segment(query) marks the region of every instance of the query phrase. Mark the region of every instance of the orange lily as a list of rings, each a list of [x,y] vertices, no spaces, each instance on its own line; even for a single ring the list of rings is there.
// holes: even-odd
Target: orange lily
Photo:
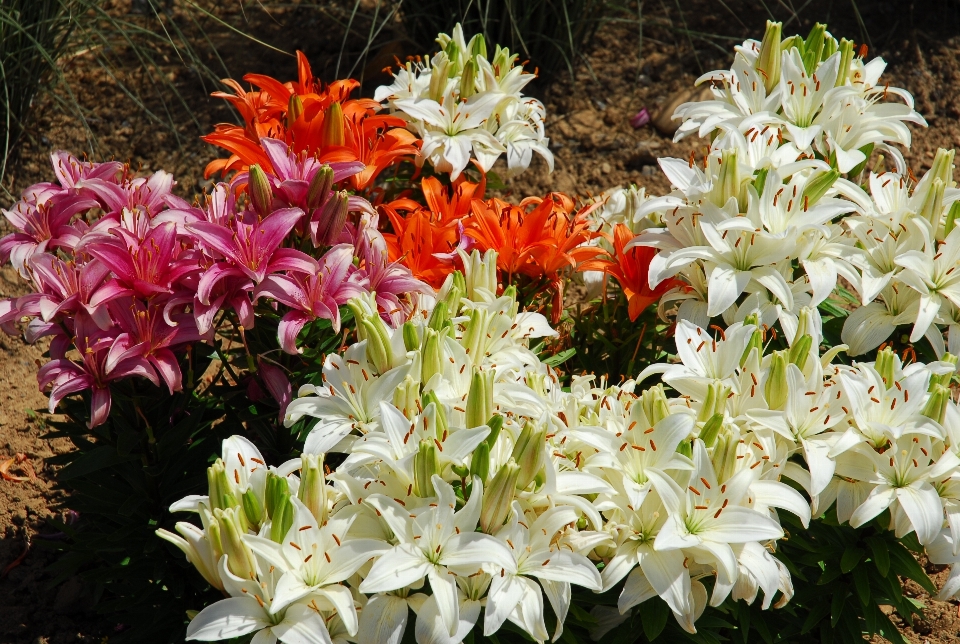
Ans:
[[[604,272],[616,279],[628,301],[628,314],[631,321],[635,321],[643,310],[660,299],[663,294],[676,287],[685,285],[679,280],[670,278],[662,282],[654,289],[649,288],[648,276],[650,263],[658,251],[653,247],[635,246],[625,251],[624,249],[635,236],[627,226],[618,223],[614,231],[614,254],[606,253],[609,257],[590,260],[580,266],[580,270],[595,270]]]
[[[461,219],[469,213],[472,199],[482,198],[485,186],[485,178],[476,184],[467,181],[461,176],[448,191],[435,176],[424,178],[421,183],[427,207],[407,198],[396,200],[381,207],[391,222],[394,233],[384,233],[391,261],[398,261],[407,266],[415,276],[438,289],[449,274],[455,269],[455,252],[463,243]]]
[[[367,165],[365,170],[349,179],[354,190],[362,190],[371,185],[378,174],[391,165],[417,154],[418,139],[404,127],[405,122],[398,117],[377,114],[380,104],[370,99],[349,99],[349,95],[360,86],[354,79],[336,81],[326,86],[314,76],[304,54],[298,51],[298,81],[283,83],[265,75],[247,74],[243,79],[259,90],[247,92],[234,80],[223,81],[235,93],[215,92],[213,96],[226,99],[238,109],[245,125],[219,124],[212,133],[201,138],[232,153],[228,158],[214,160],[207,165],[204,176],[248,169],[251,164],[259,164],[269,171],[272,166],[259,144],[259,138],[266,136],[286,141],[295,152],[314,155],[323,162],[360,161]]]

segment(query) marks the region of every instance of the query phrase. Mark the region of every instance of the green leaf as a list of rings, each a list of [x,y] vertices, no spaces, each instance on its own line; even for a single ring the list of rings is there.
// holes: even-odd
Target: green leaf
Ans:
[[[131,459],[131,457],[120,456],[113,446],[104,445],[96,448],[78,457],[58,473],[58,480],[69,480],[120,464]]]
[[[872,536],[865,539],[870,548],[874,564],[881,576],[886,577],[890,567],[890,558],[886,543],[880,537]]]
[[[863,606],[867,606],[870,600],[871,593],[868,573],[866,566],[858,566],[853,571],[853,578],[855,587],[859,601]]]
[[[571,348],[560,352],[543,360],[542,363],[552,367],[556,367],[562,364],[571,358],[576,354],[576,348]]]
[[[846,602],[847,593],[839,590],[833,594],[830,607],[830,624],[833,628],[837,625],[843,612],[843,608]]]
[[[825,602],[821,602],[815,604],[808,614],[801,628],[801,635],[809,632],[821,622],[825,618],[830,614],[831,607]]]
[[[661,633],[666,626],[670,611],[666,603],[662,599],[656,598],[640,604],[640,616],[644,633],[649,641],[655,640]]]
[[[840,565],[841,571],[846,574],[852,571],[860,561],[865,553],[861,548],[849,546],[845,549],[841,558]]]
[[[900,575],[908,577],[923,587],[926,591],[932,595],[936,595],[938,591],[935,584],[930,579],[910,552],[901,545],[897,544],[890,548],[891,561],[892,563],[891,570]]]

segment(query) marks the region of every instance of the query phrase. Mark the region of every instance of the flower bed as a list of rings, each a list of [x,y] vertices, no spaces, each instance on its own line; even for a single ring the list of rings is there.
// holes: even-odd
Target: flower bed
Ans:
[[[459,642],[473,638],[632,641],[638,636],[799,638],[815,628],[822,641],[856,641],[866,633],[899,638],[880,606],[892,605],[906,618],[917,608],[901,591],[907,577],[935,592],[910,551],[943,565],[958,561],[956,430],[960,417],[950,389],[956,372],[960,193],[953,181],[953,152],[942,151],[919,181],[908,173],[897,145],[910,145],[909,122],[923,124],[906,92],[882,84],[883,63],[817,25],[806,38],[784,38],[772,22],[762,40],[743,43],[731,69],[707,74],[715,99],[681,106],[679,138],[696,132],[710,144],[702,158],[660,160],[675,191],[660,198],[621,188],[583,205],[557,192],[511,204],[484,194],[496,160],[505,154],[507,174],[523,171],[536,153],[552,163],[541,104],[520,92],[532,78],[509,52],[454,31],[427,62],[408,62],[373,99],[349,99],[356,82],[319,83],[301,55],[295,83],[248,75],[258,90],[227,95],[246,123],[221,126],[205,139],[231,153],[206,168],[230,177],[192,204],[173,195],[170,174],[137,177],[120,164],[82,162],[63,152],[53,156],[58,183],[33,185],[7,215],[20,231],[0,241],[0,255],[35,285],[35,293],[0,304],[5,330],[51,339],[50,360],[37,374],[51,405],[82,392],[94,441],[65,471],[75,477],[120,466],[111,455],[138,455],[154,486],[142,494],[168,500],[174,487],[191,493],[169,508],[200,517],[158,529],[225,599],[194,608],[186,637],[210,642],[255,633],[254,642]],[[233,428],[203,485],[172,485],[185,442],[196,482],[212,436]],[[564,289],[571,280],[583,281],[592,297],[586,309],[564,309]],[[617,370],[586,372],[601,352],[633,356]],[[171,432],[205,408],[206,424]],[[951,574],[939,596],[955,595],[960,577]],[[170,399],[169,421],[156,411]],[[164,479],[151,473],[175,462]]]

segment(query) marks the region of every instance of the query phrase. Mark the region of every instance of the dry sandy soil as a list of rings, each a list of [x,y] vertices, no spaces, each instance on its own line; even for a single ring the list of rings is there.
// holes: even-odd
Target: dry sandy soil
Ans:
[[[557,162],[553,175],[541,163],[513,182],[507,190],[516,196],[559,190],[582,196],[595,195],[611,187],[634,183],[661,194],[670,188],[655,166],[658,156],[686,157],[703,148],[693,139],[676,142],[653,126],[634,130],[628,119],[645,106],[655,115],[668,109],[702,72],[727,66],[735,38],[761,35],[766,14],[763,1],[698,2],[679,3],[646,2],[642,54],[638,62],[638,32],[635,25],[611,24],[600,29],[572,80],[567,74],[531,87],[547,104],[549,134]],[[44,349],[0,334],[0,462],[21,454],[27,459],[10,470],[28,478],[23,482],[0,481],[0,643],[33,644],[105,641],[112,627],[85,611],[92,598],[77,578],[51,589],[45,584],[44,569],[51,561],[36,544],[53,531],[43,521],[48,516],[63,518],[70,501],[52,486],[52,471],[44,460],[70,447],[65,440],[46,440],[43,412],[47,399],[37,391],[35,373]],[[858,3],[866,35],[849,4],[825,0],[806,3],[795,19],[788,2],[766,2],[778,19],[792,20],[784,33],[806,32],[814,20],[829,20],[834,33],[873,43],[872,51],[888,60],[890,84],[911,90],[930,127],[914,129],[915,140],[908,158],[916,175],[927,169],[938,147],[960,147],[960,22],[956,0],[909,3]],[[231,113],[174,60],[161,70],[176,84],[191,107],[194,121],[179,113],[176,132],[158,126],[137,111],[90,55],[73,57],[66,66],[72,90],[91,115],[89,122],[101,158],[119,158],[147,171],[163,168],[176,174],[178,194],[188,198],[206,186],[201,169],[217,152],[196,138],[219,121],[232,119]],[[247,2],[245,18],[236,6],[222,12],[222,19],[290,51],[298,47],[309,53],[317,72],[331,77],[343,33],[330,28],[336,2],[321,10],[304,4],[280,9]],[[49,97],[39,97],[34,118],[4,179],[4,188],[14,195],[33,182],[52,179],[46,155],[55,148],[83,152],[91,145],[78,121],[57,111]],[[295,76],[293,59],[238,38],[213,23],[207,23],[215,45],[236,78],[251,70],[286,79]],[[930,607],[925,618],[903,631],[912,642],[935,644],[960,641],[957,604],[926,601]],[[0,298],[22,294],[25,288],[10,268],[0,270]],[[143,72],[132,65],[125,72],[130,85],[146,84]],[[129,13],[130,3],[117,1],[112,10]],[[398,35],[384,34],[383,43]]]

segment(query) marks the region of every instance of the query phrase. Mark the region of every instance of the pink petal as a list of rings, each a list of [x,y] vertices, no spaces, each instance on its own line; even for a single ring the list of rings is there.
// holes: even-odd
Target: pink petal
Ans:
[[[93,389],[91,404],[91,418],[87,425],[91,429],[104,423],[109,416],[111,405],[111,395],[108,387]]]
[[[182,376],[178,361],[172,351],[168,349],[156,349],[149,358],[150,362],[154,367],[168,387],[171,394],[182,389]]]
[[[310,316],[298,311],[290,311],[280,321],[278,327],[278,337],[282,349],[287,353],[295,355],[301,353],[296,344],[297,335],[311,318]]]

